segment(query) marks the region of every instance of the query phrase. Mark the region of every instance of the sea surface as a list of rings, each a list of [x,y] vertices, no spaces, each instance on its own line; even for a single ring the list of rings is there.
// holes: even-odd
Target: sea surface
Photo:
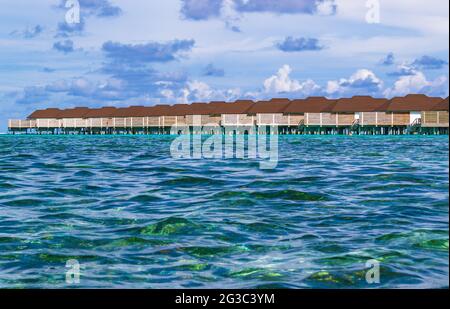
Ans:
[[[171,136],[4,136],[0,137],[0,288],[323,288],[448,288],[449,276],[449,136],[279,136],[279,162],[275,169],[261,169],[256,159],[173,159],[170,154]],[[366,280],[367,270],[375,271],[379,267],[380,282],[369,284]],[[65,265],[68,260],[76,260],[80,267],[79,284],[73,281],[74,264]]]

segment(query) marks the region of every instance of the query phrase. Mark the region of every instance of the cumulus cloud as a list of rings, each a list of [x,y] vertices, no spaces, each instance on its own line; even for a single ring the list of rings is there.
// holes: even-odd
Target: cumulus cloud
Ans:
[[[445,66],[448,65],[448,62],[437,58],[425,55],[420,58],[416,59],[412,64],[412,66],[413,66],[420,69],[430,70],[434,70],[441,69]]]
[[[229,89],[224,90],[211,88],[208,84],[197,80],[187,82],[185,87],[181,91],[182,97],[181,101],[184,102],[200,101],[205,102],[216,100],[232,101],[238,99],[240,96],[241,92],[239,88]]]
[[[193,40],[175,40],[165,43],[152,42],[144,44],[125,44],[109,41],[103,44],[102,49],[107,58],[117,62],[134,63],[168,62],[176,59],[181,53],[190,51],[196,42]]]
[[[341,95],[371,94],[373,95],[379,93],[383,86],[383,81],[376,76],[372,71],[365,69],[361,69],[352,74],[348,79],[344,78],[337,80],[330,81],[327,83],[326,92],[331,95]]]
[[[145,44],[124,44],[116,42],[104,42],[102,50],[107,60],[97,72],[107,76],[105,81],[93,81],[84,77],[56,81],[50,84],[36,88],[28,89],[18,101],[25,102],[41,95],[44,99],[54,94],[59,96],[80,97],[96,101],[106,100],[126,102],[131,99],[141,99],[145,101],[151,98],[162,98],[171,92],[175,93],[186,86],[187,78],[185,72],[160,72],[151,67],[155,62],[164,63],[176,60],[195,45],[193,40],[176,40],[164,43],[153,42]],[[69,40],[55,42],[53,49],[65,53],[69,53],[75,50],[73,42]]]
[[[105,42],[102,47],[103,52],[108,61],[103,64],[99,72],[108,76],[110,81],[106,84],[111,84],[111,79],[120,84],[120,95],[111,90],[107,91],[118,100],[125,98],[152,98],[167,97],[171,92],[174,93],[185,86],[187,79],[186,73],[181,71],[169,72],[160,72],[152,67],[154,63],[165,63],[177,60],[187,52],[191,50],[195,42],[192,40],[174,40],[172,41],[163,43],[157,42],[151,42],[143,44],[125,44],[117,42]],[[104,88],[101,93],[106,93]]]
[[[318,15],[327,16],[336,14],[337,10],[337,6],[334,0],[326,0],[322,1],[318,1],[316,8],[316,11]]]
[[[222,5],[220,12],[221,16],[225,23],[225,26],[232,31],[237,32],[241,32],[241,30],[239,26],[238,25],[241,19],[241,14],[236,10],[236,6],[235,1],[231,0],[223,0]]]
[[[17,36],[26,39],[31,39],[36,37],[40,35],[43,31],[43,27],[40,25],[36,25],[36,26],[29,28],[31,27],[28,27],[22,31],[16,30],[10,33],[10,36]]]
[[[49,98],[49,94],[45,89],[44,87],[38,86],[33,86],[29,87],[25,87],[22,92],[23,93],[17,94],[18,98],[16,99],[16,103],[25,105],[32,104],[36,104],[43,103],[47,102]]]
[[[305,38],[303,37],[295,38],[291,36],[287,36],[284,41],[276,44],[276,47],[280,50],[286,52],[290,52],[311,51],[315,51],[322,50],[323,48],[319,42],[319,40],[315,38]]]
[[[387,75],[390,76],[398,77],[399,76],[406,76],[415,75],[417,71],[415,68],[408,64],[405,63],[398,66],[396,71],[388,72]]]
[[[52,93],[63,93],[71,96],[103,100],[122,100],[128,98],[128,93],[124,92],[124,87],[123,82],[119,80],[111,79],[102,82],[92,81],[82,77],[78,77],[70,80],[60,80],[45,86],[45,91]]]
[[[381,60],[381,64],[385,66],[390,66],[394,64],[395,62],[395,58],[393,53],[391,52],[387,54],[386,57]]]
[[[208,19],[212,17],[219,17],[221,9],[223,0],[181,0],[182,4],[181,9],[181,13],[186,19],[199,20],[204,20]]]
[[[422,93],[435,96],[448,96],[448,78],[444,76],[439,77],[432,81],[427,80],[426,76],[420,71],[416,71],[414,74],[406,76],[401,76],[394,84],[391,88],[387,88],[384,92],[385,97],[403,96],[412,93]]]
[[[84,18],[81,18],[79,23],[75,23],[71,24],[64,22],[59,22],[57,25],[57,32],[55,36],[56,37],[63,37],[67,38],[68,37],[82,35],[85,29],[85,22]]]
[[[304,82],[289,78],[292,71],[291,67],[288,65],[284,65],[278,70],[277,74],[274,75],[265,80],[263,84],[264,86],[264,93],[268,94],[293,93],[306,95],[310,95],[320,90],[320,86],[319,86],[313,81],[309,79]]]
[[[182,103],[197,102],[222,101],[232,101],[241,98],[241,91],[239,88],[227,89],[217,89],[212,87],[206,83],[201,81],[195,80],[190,80],[186,82],[184,86],[178,89],[164,89],[160,91],[160,94],[167,100],[171,102]]]
[[[226,74],[225,73],[224,69],[215,67],[212,63],[210,63],[205,67],[203,71],[203,75],[206,76],[222,77]]]
[[[54,43],[53,45],[53,49],[57,50],[57,51],[65,53],[65,54],[70,53],[74,51],[74,44],[72,40],[65,40],[63,41],[59,41]]]

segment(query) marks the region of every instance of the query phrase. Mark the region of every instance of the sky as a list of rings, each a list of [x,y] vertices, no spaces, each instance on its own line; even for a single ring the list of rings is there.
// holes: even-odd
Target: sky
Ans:
[[[446,97],[449,92],[449,2],[445,0],[169,0],[162,1],[153,0],[0,0],[0,132],[6,132],[8,119],[24,119],[35,109],[51,107],[66,108],[84,106],[91,107],[169,104],[244,99],[262,100],[275,97],[302,98],[310,96],[325,96],[331,98],[371,95],[375,97],[392,97],[415,93]]]

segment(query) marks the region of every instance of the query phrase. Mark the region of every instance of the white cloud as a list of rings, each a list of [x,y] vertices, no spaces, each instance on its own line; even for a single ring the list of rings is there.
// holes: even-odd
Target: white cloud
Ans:
[[[289,78],[292,71],[291,67],[288,65],[284,65],[278,70],[277,74],[270,77],[263,82],[265,93],[288,93],[297,92],[305,94],[311,94],[315,92],[320,90],[320,86],[317,85],[313,80],[309,79],[304,82]]]
[[[336,11],[336,4],[334,0],[324,0],[326,1],[319,2],[317,5],[317,10],[318,14],[324,16],[333,15]]]
[[[360,94],[374,94],[378,93],[381,89],[383,85],[383,81],[376,76],[372,71],[365,69],[360,69],[350,76],[348,79],[342,78],[338,80],[330,81],[327,83],[326,92],[331,95]]]
[[[445,76],[441,76],[432,81],[427,80],[426,76],[420,71],[416,71],[413,75],[402,76],[394,83],[393,87],[389,88],[384,91],[384,95],[387,97],[402,96],[412,93],[424,93],[430,95],[448,95],[448,78]]]
[[[210,87],[207,83],[196,80],[188,81],[183,89],[180,90],[180,93],[176,101],[186,103],[195,101],[200,102],[206,102],[215,100],[219,100],[230,101],[238,99],[241,95],[241,91],[239,88],[221,89],[217,89]],[[174,97],[173,93],[167,93],[166,91],[166,95],[170,95]]]
[[[233,31],[238,32],[240,32],[240,29],[238,25],[241,20],[241,14],[235,10],[235,2],[232,0],[224,0],[222,4],[221,13],[222,16],[225,22],[226,27]]]

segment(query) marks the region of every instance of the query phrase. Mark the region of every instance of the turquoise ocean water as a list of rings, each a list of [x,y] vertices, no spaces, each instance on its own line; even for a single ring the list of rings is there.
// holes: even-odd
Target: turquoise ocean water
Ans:
[[[448,286],[449,145],[447,136],[336,137],[330,136],[279,136],[279,164],[274,170],[261,170],[257,161],[249,159],[173,159],[169,152],[172,136],[0,136],[0,288],[117,288],[262,288],[266,287],[295,288],[436,288]],[[81,266],[80,283],[73,285],[66,283],[66,261],[75,258]],[[380,264],[380,284],[370,284],[365,281],[366,261],[376,259]]]

